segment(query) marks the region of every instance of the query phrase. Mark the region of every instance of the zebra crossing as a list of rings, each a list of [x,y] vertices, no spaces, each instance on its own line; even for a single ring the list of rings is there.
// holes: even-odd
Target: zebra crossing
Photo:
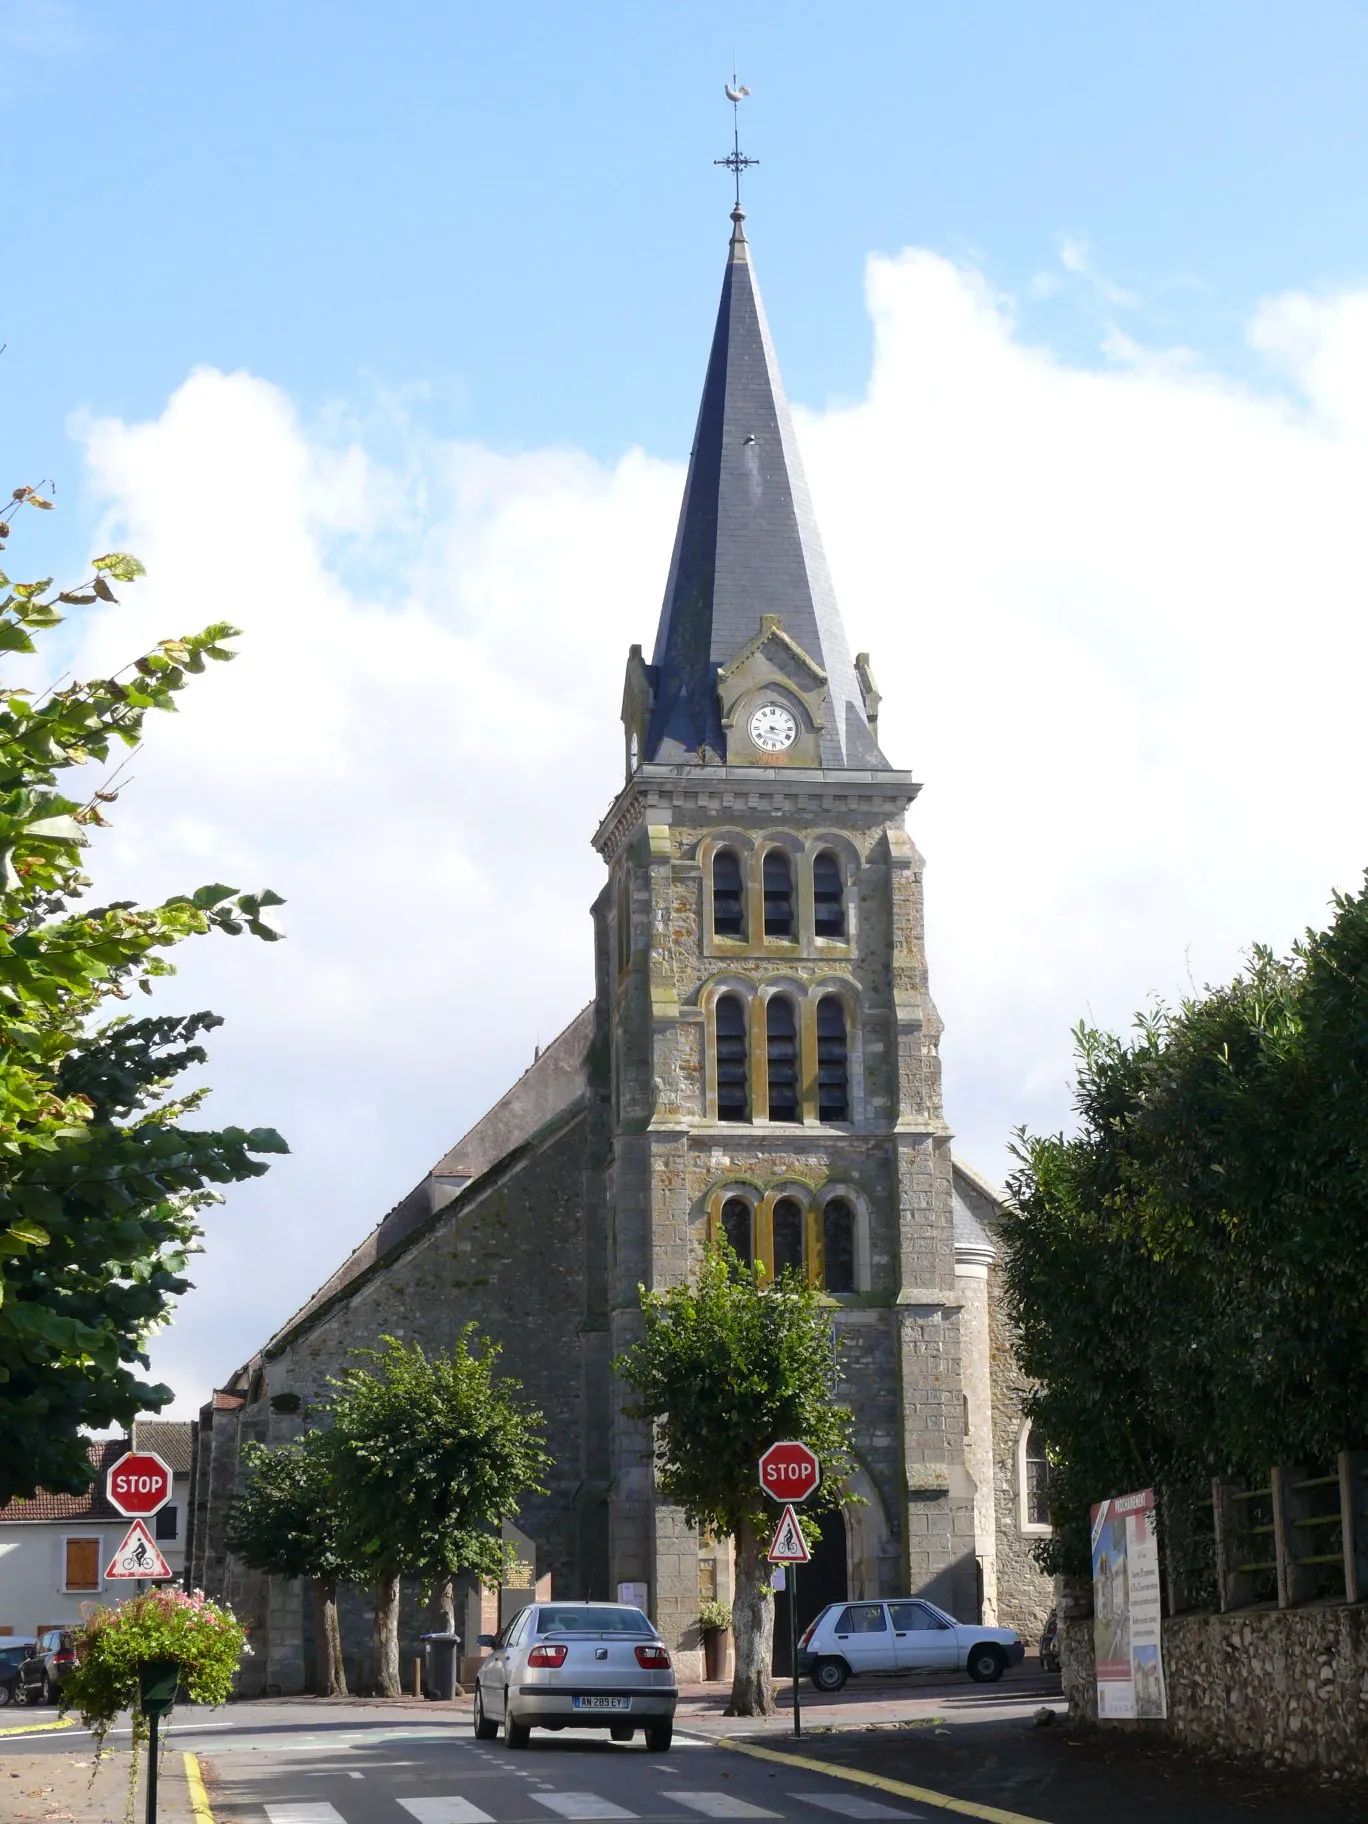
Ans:
[[[796,1791],[783,1794],[799,1808],[796,1814],[772,1810],[720,1789],[673,1789],[657,1791],[652,1798],[669,1808],[713,1820],[782,1819],[786,1816],[812,1816],[812,1809],[855,1820],[925,1819],[924,1813],[870,1799],[861,1794],[838,1791]],[[634,1820],[644,1815],[591,1791],[523,1788],[525,1796],[558,1817],[568,1820]],[[496,1816],[459,1794],[397,1798],[396,1803],[418,1824],[500,1824]],[[263,1805],[269,1824],[348,1824],[344,1814],[329,1802],[276,1801]],[[643,1814],[655,1819],[663,1814],[655,1803]]]

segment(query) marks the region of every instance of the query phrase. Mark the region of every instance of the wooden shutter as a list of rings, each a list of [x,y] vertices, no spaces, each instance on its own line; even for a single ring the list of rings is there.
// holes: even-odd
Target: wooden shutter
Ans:
[[[100,1543],[98,1539],[88,1538],[72,1538],[65,1541],[66,1563],[65,1587],[69,1590],[98,1590],[100,1586]]]

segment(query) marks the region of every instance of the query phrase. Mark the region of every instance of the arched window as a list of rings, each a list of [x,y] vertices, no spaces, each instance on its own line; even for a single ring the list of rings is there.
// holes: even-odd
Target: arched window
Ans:
[[[766,1025],[768,1071],[768,1118],[772,1121],[796,1121],[799,1117],[797,1024],[794,1003],[785,996],[777,994],[767,1002]]]
[[[764,933],[766,937],[791,938],[796,936],[792,863],[788,854],[783,849],[773,848],[764,853],[763,865]]]
[[[821,1122],[843,1122],[849,1120],[849,1085],[848,1052],[845,1006],[838,995],[828,994],[820,999],[817,1009],[818,1088],[818,1115]]]
[[[776,1280],[786,1271],[802,1275],[804,1260],[804,1210],[795,1198],[785,1197],[776,1202],[773,1212],[773,1270]]]
[[[753,1260],[753,1214],[751,1206],[743,1197],[729,1197],[723,1204],[721,1215],[721,1225],[724,1238],[743,1265],[749,1267]]]
[[[744,1122],[750,1121],[750,1108],[746,1006],[740,995],[727,994],[720,997],[716,1006],[716,1066],[717,1112],[719,1121]]]
[[[841,938],[846,935],[845,899],[843,873],[840,859],[834,851],[822,850],[814,859],[813,872],[815,934],[820,937]]]
[[[734,849],[722,848],[714,854],[712,866],[712,902],[714,935],[744,938],[746,925],[744,884],[740,860]]]
[[[1023,1500],[1026,1523],[1031,1526],[1050,1526],[1050,1513],[1048,1495],[1049,1466],[1044,1439],[1038,1427],[1033,1424],[1027,1431],[1023,1449]]]
[[[855,1291],[855,1225],[854,1212],[849,1202],[843,1198],[832,1198],[826,1203],[823,1213],[823,1253],[825,1290],[834,1293],[850,1293]]]

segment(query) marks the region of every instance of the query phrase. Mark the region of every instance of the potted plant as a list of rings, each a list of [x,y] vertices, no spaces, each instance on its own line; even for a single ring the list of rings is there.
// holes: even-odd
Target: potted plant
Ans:
[[[158,1720],[181,1698],[196,1704],[219,1705],[228,1700],[243,1652],[249,1652],[244,1631],[230,1610],[207,1599],[203,1593],[159,1586],[112,1607],[95,1606],[74,1639],[76,1665],[61,1687],[61,1709],[75,1711],[94,1736],[99,1754],[110,1728],[125,1710],[133,1713],[130,1802],[142,1743],[150,1742],[147,1815],[150,1824],[156,1814],[156,1741]]]
[[[731,1606],[715,1599],[710,1599],[700,1604],[699,1625],[703,1639],[706,1681],[713,1682],[724,1679],[728,1637],[732,1623]]]

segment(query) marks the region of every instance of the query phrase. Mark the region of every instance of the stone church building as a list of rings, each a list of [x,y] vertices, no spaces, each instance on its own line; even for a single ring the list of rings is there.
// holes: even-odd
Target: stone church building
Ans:
[[[555,1470],[518,1519],[529,1573],[564,1597],[608,1597],[635,1585],[688,1675],[699,1675],[699,1601],[731,1593],[728,1543],[697,1535],[655,1492],[648,1436],[625,1416],[610,1361],[639,1333],[638,1286],[678,1283],[714,1235],[774,1273],[794,1267],[825,1291],[834,1335],[833,1394],[855,1411],[861,1503],[848,1506],[798,1583],[805,1613],[839,1597],[922,1593],[960,1617],[1036,1629],[1051,1601],[1028,1548],[1045,1527],[1042,1459],[1020,1419],[1020,1386],[994,1283],[999,1194],[951,1151],[923,932],[923,861],[904,823],[920,787],[883,755],[870,657],[848,650],[737,208],[656,646],[630,649],[623,695],[624,784],[593,836],[607,875],[593,909],[594,1000],[317,1291],[212,1398],[200,1415],[192,1506],[191,1577],[252,1621],[261,1688],[300,1689],[310,1648],[306,1592],[244,1571],[223,1541],[243,1441],[294,1437],[352,1351],[388,1334],[443,1347],[471,1320],[503,1345],[503,1364],[546,1415]],[[405,1655],[420,1622],[405,1616]],[[477,1631],[478,1594],[462,1632]]]

